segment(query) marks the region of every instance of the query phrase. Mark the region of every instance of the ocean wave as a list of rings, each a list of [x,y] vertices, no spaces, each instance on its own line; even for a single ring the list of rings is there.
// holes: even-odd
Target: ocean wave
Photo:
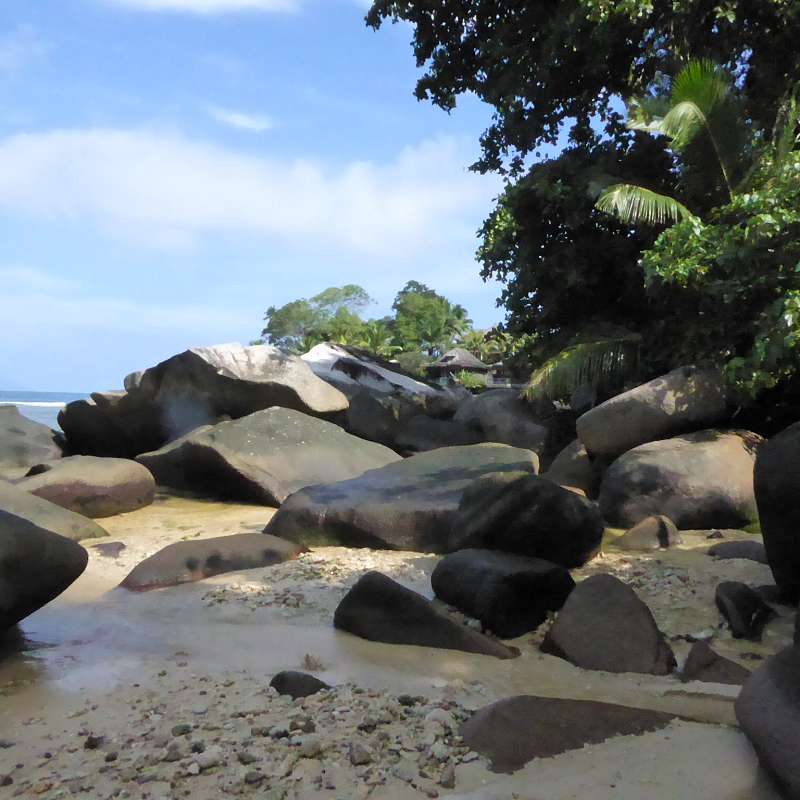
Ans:
[[[52,402],[38,401],[34,401],[0,400],[0,406],[4,406],[9,405],[29,407],[50,408],[59,408],[67,406],[67,401],[56,401]]]

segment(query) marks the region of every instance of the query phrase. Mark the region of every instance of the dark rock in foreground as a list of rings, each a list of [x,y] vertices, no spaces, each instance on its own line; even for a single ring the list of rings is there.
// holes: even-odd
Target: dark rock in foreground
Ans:
[[[762,666],[755,670],[745,684],[735,703],[735,711],[740,726],[752,744],[758,755],[762,766],[770,772],[780,788],[782,797],[792,800],[800,799],[800,759],[798,755],[798,733],[800,726],[800,649],[792,646],[767,660]]]
[[[437,597],[467,615],[478,619],[491,631],[502,638],[514,638],[538,627],[546,618],[548,612],[560,609],[575,585],[569,573],[562,567],[543,560],[486,550],[468,549],[445,556],[437,565],[431,577],[431,585]]]
[[[577,435],[592,456],[610,459],[648,442],[664,439],[683,433],[709,427],[723,419],[726,413],[726,401],[723,380],[718,372],[691,366],[681,367],[640,386],[618,395],[588,411],[577,419]]]
[[[508,659],[519,655],[518,651],[454,621],[425,598],[378,572],[368,572],[359,579],[341,601],[334,614],[334,627],[371,641],[456,650]]]
[[[599,573],[580,582],[572,592],[543,641],[542,651],[563,658],[581,668],[619,673],[631,672],[661,675],[669,674],[675,666],[675,659],[671,649],[664,640],[649,609],[629,586],[611,575]]]
[[[786,597],[796,603],[800,596],[800,422],[792,425],[760,447],[755,466],[755,493],[766,552],[776,583]]]
[[[775,615],[771,608],[763,602],[760,596],[746,585],[739,582],[727,581],[719,584],[716,589],[715,596],[716,605],[729,624],[734,638],[743,638],[755,641],[760,640],[764,625]]]
[[[137,460],[154,474],[159,484],[189,490],[216,497],[247,500],[278,506],[292,493],[307,486],[353,478],[369,470],[400,460],[400,456],[382,445],[352,436],[334,424],[290,409],[275,407],[253,413],[242,418],[196,429],[156,451],[140,455]]]
[[[753,481],[753,465],[761,437],[748,432],[729,432],[708,430],[642,445],[624,454],[611,465],[603,477],[599,500],[603,515],[610,524],[628,528],[650,515],[666,515],[681,529],[741,528],[757,519]]]
[[[462,447],[444,448],[416,455],[346,481],[311,486],[288,497],[266,527],[265,532],[308,545],[338,545],[447,553],[449,533],[456,517],[464,490],[475,480],[488,473],[502,471],[535,473],[539,460],[531,451],[500,445],[474,445]]]
[[[596,554],[602,541],[604,523],[595,503],[544,478],[529,474],[497,473],[487,475],[471,484],[464,492],[447,545],[450,551],[468,548],[484,548],[544,559],[568,568],[579,567]]]
[[[141,591],[167,587],[200,580],[223,573],[265,567],[296,558],[305,549],[283,540],[260,533],[235,535],[174,543],[164,548],[137,565],[120,584],[124,588]]]
[[[155,492],[155,480],[149,470],[134,461],[116,458],[102,458],[90,456],[74,456],[61,459],[46,470],[17,482],[17,487],[64,508],[91,518],[100,518],[136,510],[152,503]]]
[[[88,562],[88,553],[84,548],[74,542],[18,516],[4,511],[0,511],[0,630],[14,625],[55,598],[71,585],[83,572]]]
[[[593,701],[550,698],[524,695],[506,698],[481,709],[462,725],[460,734],[471,749],[490,759],[492,771],[507,773],[515,772],[534,758],[548,758],[592,744],[598,744],[617,736],[639,735],[664,728],[675,718],[671,714]]]
[[[634,551],[642,551],[662,549],[666,549],[682,543],[682,539],[674,523],[665,515],[647,517],[614,541],[614,545],[619,548]]]
[[[695,642],[690,651],[680,675],[680,679],[685,682],[693,680],[733,685],[741,685],[751,675],[750,671],[733,661],[717,654],[706,642]]]
[[[106,537],[108,533],[91,519],[63,508],[49,501],[36,496],[0,479],[0,509],[23,518],[36,525],[73,541]]]
[[[45,461],[61,458],[62,452],[56,438],[57,434],[46,426],[29,419],[21,414],[15,405],[0,405],[0,465],[12,467],[27,467]]]
[[[743,559],[755,561],[764,564],[768,564],[765,548],[762,542],[758,541],[741,540],[737,541],[724,542],[713,546],[708,550],[708,555],[722,560],[735,559]]]
[[[284,671],[275,675],[269,685],[282,695],[288,695],[293,699],[303,698],[331,688],[328,684],[310,674],[298,671]]]

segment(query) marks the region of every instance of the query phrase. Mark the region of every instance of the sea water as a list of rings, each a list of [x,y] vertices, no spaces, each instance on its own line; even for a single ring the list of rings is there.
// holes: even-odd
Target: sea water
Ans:
[[[66,404],[75,400],[87,399],[88,395],[76,393],[58,392],[9,391],[0,390],[0,405],[15,405],[23,415],[37,422],[44,424],[53,429],[60,430],[57,420],[58,413]]]

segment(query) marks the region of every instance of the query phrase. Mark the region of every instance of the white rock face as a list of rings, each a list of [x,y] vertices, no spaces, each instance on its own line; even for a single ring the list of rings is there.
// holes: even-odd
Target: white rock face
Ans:
[[[359,386],[383,393],[401,392],[410,394],[425,395],[433,397],[442,394],[442,392],[412,377],[393,371],[370,359],[357,357],[353,355],[344,348],[330,343],[320,343],[301,357],[319,377],[344,385]]]

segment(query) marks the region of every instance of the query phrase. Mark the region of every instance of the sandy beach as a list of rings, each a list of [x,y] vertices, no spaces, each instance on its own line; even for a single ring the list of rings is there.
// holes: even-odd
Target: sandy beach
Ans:
[[[87,571],[65,594],[22,622],[23,640],[10,640],[0,672],[0,776],[7,776],[0,793],[22,797],[216,798],[226,794],[275,798],[426,797],[557,799],[702,797],[765,800],[776,797],[744,736],[734,726],[733,701],[739,688],[653,676],[584,671],[538,650],[545,628],[512,641],[522,656],[508,661],[451,651],[370,643],[332,629],[333,611],[349,587],[367,570],[377,569],[430,598],[429,577],[438,557],[411,553],[339,548],[315,548],[294,561],[143,594],[115,588],[135,564],[171,542],[262,530],[273,510],[160,494],[152,506],[102,521],[110,538],[83,542],[91,554]],[[751,669],[790,642],[793,622],[788,612],[768,625],[761,643],[732,639],[713,603],[714,586],[721,580],[740,580],[755,585],[771,582],[767,566],[744,560],[719,561],[706,556],[708,531],[685,532],[683,546],[647,554],[619,551],[610,532],[602,553],[574,575],[578,579],[606,571],[628,582],[647,603],[681,662],[694,638],[712,639],[715,650]],[[532,763],[513,775],[497,775],[458,738],[457,727],[472,711],[500,698],[520,694],[607,701],[676,714],[669,728],[639,737],[623,737]],[[310,671],[335,688],[295,702],[269,688],[270,677],[284,668]],[[112,541],[126,545],[115,557],[101,552]],[[726,541],[750,534],[725,531]]]

